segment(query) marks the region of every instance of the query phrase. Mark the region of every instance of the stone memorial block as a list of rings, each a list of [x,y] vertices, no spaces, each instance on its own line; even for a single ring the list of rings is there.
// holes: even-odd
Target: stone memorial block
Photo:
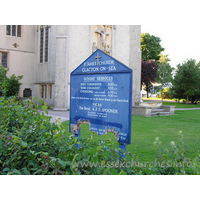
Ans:
[[[73,132],[78,138],[80,135],[80,128],[82,124],[89,124],[89,129],[99,135],[106,134],[110,132],[114,134],[118,142],[122,145],[131,144],[131,126],[132,94],[132,70],[117,60],[102,51],[98,49],[71,73],[70,88],[70,132]]]

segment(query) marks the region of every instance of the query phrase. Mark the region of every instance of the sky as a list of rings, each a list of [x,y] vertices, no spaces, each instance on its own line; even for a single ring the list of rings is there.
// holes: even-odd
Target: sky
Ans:
[[[183,23],[179,25],[177,23],[173,24],[166,25],[166,22],[165,24],[157,25],[141,25],[141,32],[144,33],[148,32],[151,35],[158,37],[162,40],[161,45],[165,50],[163,53],[164,55],[169,54],[170,61],[171,67],[176,67],[177,65],[182,63],[188,59],[195,59],[198,63],[200,60],[200,26],[197,22],[196,26],[194,23],[188,24],[183,24]]]

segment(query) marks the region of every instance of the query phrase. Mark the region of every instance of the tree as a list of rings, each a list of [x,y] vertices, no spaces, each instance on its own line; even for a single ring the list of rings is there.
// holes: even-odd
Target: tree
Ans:
[[[21,79],[22,79],[23,75],[19,76],[15,76],[14,73],[12,76],[8,77],[6,76],[7,72],[10,69],[6,69],[2,66],[0,66],[0,96],[2,96],[2,95],[7,97],[12,96],[14,96],[18,94],[20,87],[21,84],[23,84],[18,81]]]
[[[142,60],[142,65],[141,80],[141,84],[144,84],[146,88],[147,94],[147,99],[149,96],[149,91],[152,85],[152,82],[154,82],[157,76],[157,63],[160,57],[160,53],[165,50],[164,49],[160,44],[161,40],[160,38],[149,34],[150,33],[142,33],[141,36],[141,42]]]
[[[10,78],[7,79],[7,83],[5,96],[10,97],[8,96],[13,96],[18,95],[18,94],[20,87],[21,84],[23,84],[18,81],[21,79],[22,79],[23,75],[19,76],[16,77],[13,73],[12,77],[11,75]]]
[[[157,74],[156,82],[162,85],[160,87],[162,102],[163,100],[163,92],[164,88],[169,87],[169,85],[172,81],[173,80],[172,75],[172,70],[173,72],[174,68],[172,68],[168,62],[171,60],[168,57],[168,55],[162,55],[162,54],[161,52],[159,61],[158,65]]]
[[[172,83],[173,83],[173,86],[171,90],[172,92],[172,96],[175,98],[179,99],[184,98],[182,99],[187,99],[187,104],[189,99],[193,104],[196,101],[200,100],[200,64],[196,64],[196,61],[193,59],[190,60],[184,61],[184,63],[182,64],[178,64],[176,74]]]
[[[157,67],[158,69],[156,62],[152,62],[150,61],[148,62],[142,62],[141,78],[141,83],[145,85],[147,94],[147,99],[149,96],[149,91],[152,85],[152,82],[154,82],[157,76]]]
[[[154,60],[159,60],[160,56],[160,53],[165,50],[164,49],[160,44],[161,40],[160,38],[153,35],[151,35],[148,33],[142,33],[141,36],[141,45],[142,57],[143,61]]]

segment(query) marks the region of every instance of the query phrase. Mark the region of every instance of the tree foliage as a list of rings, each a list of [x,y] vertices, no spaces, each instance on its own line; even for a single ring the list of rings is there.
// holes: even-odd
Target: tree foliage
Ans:
[[[171,90],[172,92],[172,97],[178,99],[186,99],[192,102],[193,103],[196,101],[200,100],[200,64],[196,64],[196,62],[194,59],[190,59],[190,60],[185,61],[181,64],[178,64],[176,74],[173,81],[173,86]]]
[[[2,66],[0,66],[0,96],[5,95],[5,89],[7,77],[6,76],[8,69],[6,69]]]
[[[163,100],[163,92],[164,88],[168,87],[170,83],[171,83],[173,79],[172,76],[172,70],[173,72],[174,68],[172,68],[168,62],[171,60],[168,57],[168,55],[164,55],[160,54],[160,57],[158,65],[157,75],[156,82],[160,84],[161,97]]]
[[[169,64],[170,58],[169,60],[169,55],[167,54],[168,55],[163,55],[161,51],[160,55],[159,62],[163,64]]]
[[[152,81],[153,83],[156,79],[157,75],[157,71],[158,67],[156,62],[152,62],[151,61],[147,62],[142,62],[141,78],[141,83],[145,85],[146,90],[147,94],[147,98],[148,96],[148,95],[151,85],[152,87]]]
[[[2,66],[0,66],[0,95],[1,97],[3,95],[7,97],[12,96],[18,95],[19,90],[22,83],[19,82],[20,79],[22,79],[23,75],[19,76],[14,75],[14,74],[9,77],[6,76],[9,69],[6,69]]]
[[[23,76],[22,75],[20,76],[15,76],[14,74],[12,75],[8,78],[6,82],[7,82],[6,91],[5,95],[8,96],[6,97],[13,96],[18,95],[18,94],[20,87],[21,84],[23,84],[19,82],[20,78],[21,80]]]
[[[160,44],[161,40],[160,38],[153,35],[151,35],[148,33],[142,33],[141,36],[141,42],[142,60],[141,81],[141,84],[144,84],[146,89],[147,94],[147,98],[149,96],[148,94],[153,82],[156,80],[157,74],[157,70],[158,68],[157,63],[160,58],[160,53],[165,50],[164,49]]]
[[[151,35],[148,33],[142,33],[141,36],[141,43],[142,59],[143,61],[154,60],[159,60],[160,56],[160,53],[165,50],[164,49],[160,44],[161,40],[160,38],[153,35]]]

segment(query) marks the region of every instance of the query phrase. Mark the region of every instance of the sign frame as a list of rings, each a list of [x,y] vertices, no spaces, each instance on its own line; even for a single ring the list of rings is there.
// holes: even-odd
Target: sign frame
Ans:
[[[125,153],[127,144],[131,144],[131,132],[132,110],[132,75],[133,71],[125,65],[99,49],[98,49],[92,54],[72,72],[71,71],[70,78],[70,132],[73,132],[78,139],[80,138],[80,128],[82,124],[90,124],[90,130],[97,133],[99,135],[105,134],[112,131],[115,135],[119,144],[119,146]],[[125,130],[125,133],[119,132]],[[111,108],[107,108],[109,104]],[[77,144],[77,148],[81,146]],[[125,157],[124,153],[121,157]],[[120,107],[115,108],[116,105]],[[117,123],[113,122],[117,120]],[[123,124],[120,124],[122,120]],[[94,87],[89,87],[91,85]],[[101,124],[103,128],[101,129]]]

